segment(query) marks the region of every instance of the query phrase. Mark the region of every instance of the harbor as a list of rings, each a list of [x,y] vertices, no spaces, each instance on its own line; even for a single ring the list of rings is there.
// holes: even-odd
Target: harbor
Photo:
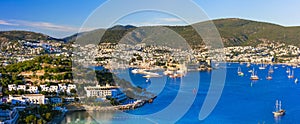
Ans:
[[[81,115],[85,115],[85,119],[80,117],[81,122],[90,122],[93,120],[98,123],[113,122],[119,122],[119,119],[126,119],[126,122],[131,123],[141,120],[152,123],[146,119],[138,116],[143,115],[154,114],[168,107],[173,101],[178,93],[183,93],[187,95],[196,93],[196,98],[192,106],[182,118],[178,120],[178,123],[187,123],[191,122],[196,123],[217,123],[221,121],[225,123],[289,123],[292,121],[300,121],[298,117],[300,108],[299,107],[300,101],[296,99],[300,94],[300,86],[295,81],[300,72],[300,68],[293,68],[291,66],[280,64],[272,64],[273,72],[269,75],[272,75],[272,80],[268,80],[267,77],[269,73],[271,65],[266,64],[266,69],[259,70],[260,64],[252,64],[247,68],[247,64],[233,63],[220,63],[219,69],[227,69],[225,85],[222,96],[214,110],[208,118],[204,122],[198,119],[199,107],[203,105],[203,102],[208,90],[212,74],[216,69],[209,72],[189,71],[185,77],[173,79],[165,75],[163,77],[150,79],[152,83],[162,83],[155,80],[166,79],[166,85],[162,91],[151,104],[145,104],[141,107],[132,110],[129,106],[124,107],[124,111],[94,111],[92,115],[85,111],[67,114],[66,116],[67,120],[63,120],[63,122],[71,123],[76,121]],[[277,110],[275,104],[276,100],[280,100],[282,103],[282,107],[286,112],[284,116],[274,117],[273,112]],[[251,75],[252,73],[247,71],[254,69],[255,74],[260,78],[257,80],[250,80]],[[294,71],[294,79],[288,78],[287,67]],[[192,84],[200,82],[199,89],[191,86]],[[240,71],[244,73],[244,76],[240,76],[236,73],[240,66]],[[141,80],[134,80],[142,82],[143,78],[138,78]],[[154,121],[157,123],[164,122],[162,121]],[[195,79],[200,75],[201,79]],[[179,100],[179,104],[185,102]],[[235,101],[240,101],[237,103],[232,104]],[[93,118],[86,121],[86,118]],[[195,88],[199,91],[194,92]],[[137,85],[140,83],[133,82]],[[182,85],[182,89],[178,88]],[[163,72],[159,72],[158,73],[163,74]],[[224,114],[225,111],[228,114]],[[199,80],[199,82],[194,81]]]

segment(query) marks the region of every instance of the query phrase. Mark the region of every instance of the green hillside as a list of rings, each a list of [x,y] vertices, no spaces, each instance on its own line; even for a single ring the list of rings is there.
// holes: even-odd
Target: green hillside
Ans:
[[[254,46],[261,42],[269,41],[280,42],[293,45],[300,46],[299,42],[300,40],[300,27],[286,27],[274,24],[241,19],[233,18],[228,19],[223,19],[213,20],[213,21],[219,32],[222,38],[222,40],[225,46],[249,45]],[[137,27],[129,25],[125,26],[118,25],[113,27],[106,30],[102,29],[93,30],[93,31],[79,33],[62,39],[56,39],[43,34],[25,31],[4,31],[0,32],[0,40],[3,44],[3,42],[20,40],[50,40],[57,41],[74,42],[76,39],[82,43],[96,43],[103,42],[118,43],[125,35],[127,40],[134,42],[146,42],[159,39],[154,37],[163,34],[167,31],[165,30],[154,30],[158,26],[146,27]],[[199,45],[203,43],[201,38],[191,26],[163,26],[166,28],[173,30],[186,40],[192,47]],[[160,40],[172,39],[171,35],[167,35],[164,37],[160,36]],[[143,28],[147,30],[151,27],[151,32],[145,32],[145,30],[139,30]],[[207,22],[200,22],[193,25],[201,25]],[[104,34],[101,40],[100,38],[100,34]],[[154,34],[148,34],[152,32]]]
[[[223,19],[213,20],[213,21],[217,28],[222,38],[224,45],[226,46],[249,45],[254,46],[258,43],[262,42],[267,41],[281,42],[298,46],[300,46],[299,42],[300,40],[300,27],[285,27],[269,23],[253,21],[233,18],[228,19]],[[131,36],[133,37],[128,39],[136,39],[140,40],[147,37],[142,35],[141,36],[142,32],[138,33],[136,32],[137,27],[130,26],[124,26],[122,29],[119,25],[117,26],[106,30],[100,29],[79,35],[80,40],[89,41],[91,42],[97,40],[99,43],[99,34],[105,32],[100,42],[107,42],[116,43],[120,41],[124,36]],[[191,26],[163,26],[170,29],[176,32],[180,35],[192,46],[198,45],[202,43],[202,39]],[[70,38],[73,40],[66,40],[69,41],[74,41],[75,38]],[[194,25],[205,23],[206,22],[201,22]],[[155,34],[160,34],[164,32],[158,32]],[[125,28],[129,27],[131,28]]]

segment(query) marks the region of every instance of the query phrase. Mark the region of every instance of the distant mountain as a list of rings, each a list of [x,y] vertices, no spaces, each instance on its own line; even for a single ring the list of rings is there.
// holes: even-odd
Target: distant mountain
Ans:
[[[121,25],[117,25],[107,29],[99,29],[91,31],[79,33],[73,35],[62,39],[58,39],[39,33],[30,32],[26,31],[4,31],[0,32],[0,42],[14,41],[19,40],[48,40],[70,42],[74,42],[76,39],[82,43],[97,43],[104,42],[117,43],[121,41],[136,42],[153,42],[157,41],[162,43],[175,37],[166,29],[170,29],[174,31],[187,41],[193,47],[198,45],[203,44],[202,39],[192,27],[193,26],[163,26],[163,28],[156,26],[141,27],[137,27],[130,25],[123,26]],[[222,38],[222,40],[225,46],[249,45],[254,46],[259,43],[271,41],[284,43],[288,44],[292,44],[300,47],[300,27],[286,27],[274,24],[262,22],[241,19],[233,18],[223,19],[213,20],[213,21],[219,32]],[[207,22],[200,22],[192,25],[201,25]],[[170,34],[163,36],[166,32],[169,32]],[[103,34],[102,40],[98,38]],[[160,28],[164,30],[155,30]]]
[[[47,41],[47,40],[59,42],[64,40],[63,39],[59,39],[51,37],[47,35],[40,33],[33,32],[27,31],[0,31],[0,42],[4,42],[15,41],[22,40],[35,41],[39,40],[40,41]]]
[[[224,45],[226,46],[249,45],[254,46],[259,43],[269,41],[280,42],[288,44],[292,44],[300,47],[300,27],[286,27],[274,24],[241,19],[233,18],[223,19],[213,20],[213,21],[219,32],[222,38]],[[82,42],[107,42],[116,43],[120,41],[126,34],[126,38],[131,40],[140,42],[147,38],[143,32],[143,30],[138,30],[139,28],[143,28],[145,27],[124,26],[118,25],[113,27],[106,30],[102,29],[95,30],[90,32],[86,32],[82,34],[71,37],[66,38],[63,40],[70,41],[74,41],[74,37],[79,36],[81,40],[85,40]],[[195,46],[201,44],[203,44],[202,39],[191,26],[163,26],[170,29],[174,31],[183,37],[191,46]],[[163,29],[161,33],[158,29],[154,34],[164,34]],[[98,38],[99,34],[105,33],[100,41]],[[205,23],[206,22],[195,23],[194,25]],[[157,26],[153,26],[154,29]]]

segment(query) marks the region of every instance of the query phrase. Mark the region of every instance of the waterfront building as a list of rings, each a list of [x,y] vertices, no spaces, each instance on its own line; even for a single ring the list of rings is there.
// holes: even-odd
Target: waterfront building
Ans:
[[[27,94],[23,95],[20,96],[18,95],[15,96],[9,95],[8,101],[12,103],[13,104],[27,104],[25,103],[34,104],[45,104],[46,102],[45,95],[39,94]]]
[[[120,90],[118,86],[111,86],[108,84],[105,86],[101,86],[99,85],[86,87],[84,88],[87,94],[87,97],[90,97],[95,96],[101,98],[107,98],[105,97],[110,96],[112,98],[114,98],[118,100],[119,101],[121,101],[127,98],[127,97],[124,93],[123,94]]]

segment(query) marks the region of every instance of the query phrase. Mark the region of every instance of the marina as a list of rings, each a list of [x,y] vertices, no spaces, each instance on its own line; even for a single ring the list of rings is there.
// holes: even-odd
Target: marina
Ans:
[[[226,63],[226,69],[227,69],[225,86],[221,97],[218,103],[210,115],[203,121],[199,120],[198,116],[200,108],[203,104],[206,95],[208,90],[212,75],[215,70],[208,72],[195,72],[197,71],[187,72],[186,77],[173,79],[166,76],[150,79],[148,85],[154,85],[162,82],[159,81],[166,81],[166,85],[162,91],[151,104],[145,104],[141,107],[137,109],[128,109],[122,112],[102,112],[91,115],[86,112],[68,113],[62,123],[69,123],[74,122],[79,119],[82,122],[90,122],[105,123],[107,122],[116,123],[120,122],[120,118],[125,119],[127,123],[135,123],[139,122],[150,123],[163,123],[168,114],[161,118],[154,118],[146,115],[156,113],[164,109],[172,103],[178,93],[191,94],[196,94],[196,98],[191,107],[184,116],[177,121],[177,123],[202,123],[204,124],[217,123],[221,121],[224,123],[295,123],[300,121],[298,117],[300,108],[298,105],[300,104],[300,100],[296,99],[300,94],[300,86],[295,83],[295,80],[290,79],[287,77],[286,70],[291,66],[283,66],[280,64],[273,64],[274,70],[272,74],[272,80],[268,80],[265,78],[260,78],[257,80],[249,80],[252,74],[253,73],[245,73],[243,77],[236,74],[239,66],[244,73],[249,69],[246,64],[242,65],[235,63]],[[273,112],[276,112],[276,105],[273,104],[276,100],[280,100],[285,111],[285,116],[277,116],[275,119]],[[255,74],[260,77],[267,77],[269,73],[268,69],[259,70],[259,65],[251,64],[251,70],[254,70]],[[133,80],[133,84],[147,88],[148,86],[137,82],[145,82],[143,78],[138,78],[138,80]],[[201,76],[199,88],[192,87],[192,84],[197,83],[195,77]],[[300,68],[296,68],[290,71],[294,71],[295,74],[300,73]],[[143,115],[147,117],[148,119],[138,116]],[[179,100],[179,104],[185,102]],[[218,66],[222,67],[225,65],[221,64]],[[234,100],[239,102],[233,104]],[[156,73],[163,74],[162,71]],[[155,87],[152,92],[156,92]],[[134,75],[138,77],[143,75]],[[268,64],[266,68],[270,68]],[[296,74],[294,79],[297,79]]]

